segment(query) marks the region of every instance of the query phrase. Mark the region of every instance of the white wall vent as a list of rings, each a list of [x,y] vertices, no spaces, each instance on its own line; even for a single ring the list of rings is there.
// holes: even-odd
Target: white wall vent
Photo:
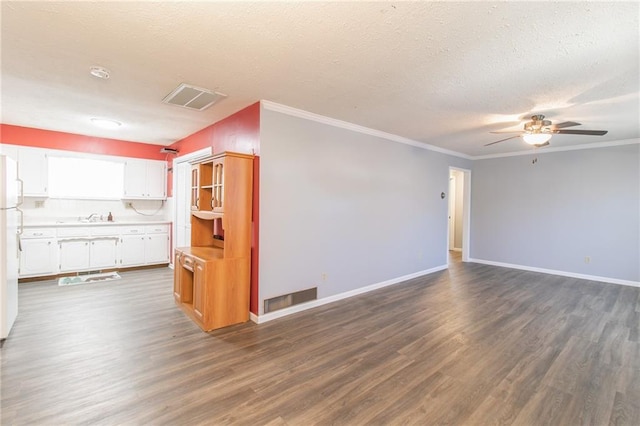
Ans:
[[[227,95],[210,90],[182,83],[174,90],[163,99],[163,103],[174,105],[194,110],[202,111],[209,107],[220,100],[226,98]]]

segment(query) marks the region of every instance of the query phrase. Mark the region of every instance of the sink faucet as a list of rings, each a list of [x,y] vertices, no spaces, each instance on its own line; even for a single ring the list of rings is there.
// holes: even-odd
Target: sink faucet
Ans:
[[[97,221],[97,218],[98,214],[96,213],[92,213],[85,219],[90,222]],[[95,216],[95,220],[94,218]]]

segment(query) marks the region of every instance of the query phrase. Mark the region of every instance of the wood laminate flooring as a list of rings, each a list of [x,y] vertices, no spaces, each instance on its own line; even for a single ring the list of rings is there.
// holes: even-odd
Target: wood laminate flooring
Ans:
[[[443,424],[464,425],[515,424],[519,425],[640,424],[640,289],[477,264],[453,262],[449,269],[263,324],[247,323],[204,334],[173,304],[171,269],[124,272],[121,280],[60,288],[52,281],[20,284],[20,313],[12,333],[1,348],[1,424],[6,425],[138,425],[240,424],[245,425],[344,425]]]

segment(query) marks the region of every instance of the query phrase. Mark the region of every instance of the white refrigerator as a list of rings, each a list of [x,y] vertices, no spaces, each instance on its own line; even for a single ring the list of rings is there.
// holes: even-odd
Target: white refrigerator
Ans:
[[[18,208],[22,202],[21,187],[17,172],[17,165],[14,160],[4,155],[0,155],[0,340],[7,339],[18,313],[18,276],[19,254],[19,235],[21,231],[22,211]]]

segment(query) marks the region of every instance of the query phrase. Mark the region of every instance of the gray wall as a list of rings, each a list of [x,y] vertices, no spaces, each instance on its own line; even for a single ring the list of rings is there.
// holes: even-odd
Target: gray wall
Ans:
[[[613,147],[537,154],[537,164],[532,164],[533,155],[473,161],[471,215],[471,258],[632,281],[640,281],[640,144]],[[585,263],[585,256],[592,258],[589,264]]]
[[[470,161],[268,110],[263,107],[261,111],[260,238],[259,302],[261,314],[265,299],[318,285],[318,297],[323,298],[447,264],[447,200],[440,199],[440,193],[448,191],[449,165],[470,169]]]

